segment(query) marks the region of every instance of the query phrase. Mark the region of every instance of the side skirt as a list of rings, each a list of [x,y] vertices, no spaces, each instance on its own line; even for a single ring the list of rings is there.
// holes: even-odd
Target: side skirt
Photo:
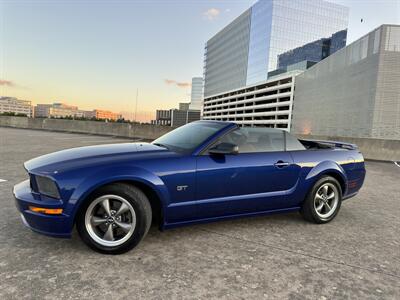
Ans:
[[[287,213],[301,210],[300,209],[300,207],[293,207],[289,208],[272,210],[257,212],[241,214],[236,214],[232,215],[215,217],[211,218],[197,219],[187,221],[171,223],[167,223],[162,226],[161,230],[171,229],[173,228],[190,225],[195,224],[207,223],[226,220],[232,219],[236,219],[246,217],[253,217],[267,215],[285,213]]]
[[[355,192],[342,197],[342,201],[346,200],[355,196],[358,194],[358,191]]]

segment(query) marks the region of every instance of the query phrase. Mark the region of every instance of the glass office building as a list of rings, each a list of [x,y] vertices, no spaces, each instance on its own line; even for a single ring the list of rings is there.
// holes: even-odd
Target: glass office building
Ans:
[[[191,94],[190,109],[193,110],[201,110],[202,106],[203,86],[203,78],[201,77],[193,77],[192,80],[191,90]]]
[[[320,0],[260,0],[234,20],[219,32],[206,43],[205,52],[204,81],[204,96],[207,97],[215,94],[265,81],[268,77],[268,72],[278,69],[278,56],[288,51],[323,38],[329,38],[334,34],[342,31],[347,32],[348,18],[348,8],[343,6]],[[341,47],[345,45],[346,33],[339,44],[335,42],[335,47]]]
[[[296,64],[307,61],[316,63],[322,60],[330,55],[334,53],[338,50],[346,46],[347,30],[342,30],[327,38],[323,38],[304,45],[300,47],[293,49],[278,55],[278,70],[286,70]]]

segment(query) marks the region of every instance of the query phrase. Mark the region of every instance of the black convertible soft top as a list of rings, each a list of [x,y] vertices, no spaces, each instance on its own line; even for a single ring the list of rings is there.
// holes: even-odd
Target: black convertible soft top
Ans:
[[[350,150],[354,150],[358,149],[357,145],[349,143],[340,142],[336,141],[320,140],[315,140],[299,139],[300,142],[308,149],[316,148],[319,149],[340,148]]]

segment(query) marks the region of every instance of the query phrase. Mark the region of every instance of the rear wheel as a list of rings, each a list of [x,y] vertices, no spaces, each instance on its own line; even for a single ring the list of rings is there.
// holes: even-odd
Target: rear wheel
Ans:
[[[320,224],[328,222],[335,218],[340,209],[342,198],[342,194],[341,187],[338,181],[334,178],[330,176],[325,176],[318,180],[315,184],[307,196],[302,206],[301,213],[306,220],[312,222]]]
[[[119,254],[128,251],[136,246],[147,233],[150,227],[152,214],[150,204],[145,194],[137,188],[127,184],[118,183],[103,187],[96,191],[84,205],[80,210],[77,217],[77,229],[83,241],[93,249],[99,252],[109,254]]]

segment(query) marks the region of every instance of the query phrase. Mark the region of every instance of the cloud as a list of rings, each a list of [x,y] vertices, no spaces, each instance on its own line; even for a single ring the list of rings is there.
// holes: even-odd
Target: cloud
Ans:
[[[189,82],[179,82],[175,80],[169,79],[164,79],[164,82],[168,85],[175,85],[182,88],[190,87],[191,85],[191,83]]]
[[[220,12],[221,11],[215,8],[211,8],[209,9],[203,13],[204,18],[211,21],[215,19],[219,16]]]
[[[14,82],[8,80],[4,80],[0,79],[0,86],[5,86],[14,87],[16,86]]]

